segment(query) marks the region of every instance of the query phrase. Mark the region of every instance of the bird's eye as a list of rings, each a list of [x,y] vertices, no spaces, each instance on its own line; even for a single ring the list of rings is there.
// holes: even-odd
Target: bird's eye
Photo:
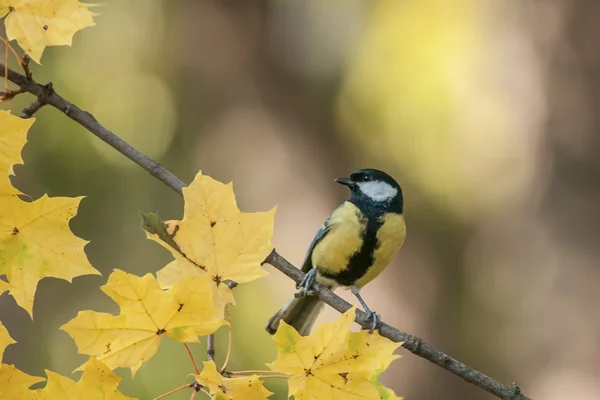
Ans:
[[[371,180],[371,177],[369,175],[365,175],[364,177],[363,175],[363,181],[367,182]]]

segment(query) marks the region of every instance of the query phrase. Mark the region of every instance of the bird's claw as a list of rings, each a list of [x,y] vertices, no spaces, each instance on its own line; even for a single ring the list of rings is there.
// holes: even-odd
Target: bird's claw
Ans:
[[[307,272],[304,276],[300,283],[297,286],[298,291],[295,295],[297,298],[314,295],[317,292],[311,288],[316,279],[317,270],[314,268]]]
[[[301,298],[307,296],[313,296],[317,295],[317,291],[313,289],[307,290],[306,291],[304,287],[300,287],[298,291],[294,294],[294,297],[299,298]]]
[[[381,320],[380,315],[375,312],[369,310],[367,313],[367,320],[373,319],[369,332],[372,333],[376,330]]]

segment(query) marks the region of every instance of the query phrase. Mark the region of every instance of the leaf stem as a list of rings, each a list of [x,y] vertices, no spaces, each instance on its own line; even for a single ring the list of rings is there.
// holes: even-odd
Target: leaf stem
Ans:
[[[200,374],[200,371],[198,367],[194,357],[187,343],[183,343],[192,362],[196,373],[197,375]]]
[[[240,371],[227,371],[228,374],[235,375],[239,375],[246,374],[244,375],[253,374],[266,374],[273,373],[273,371],[265,370],[244,370]]]
[[[9,51],[8,40],[6,40],[0,36],[0,38],[4,41],[5,45],[5,80],[4,78],[5,93],[9,91],[8,67],[9,59]]]
[[[229,304],[225,306],[226,315],[226,319],[228,323],[228,345],[226,357],[224,362],[220,371],[221,374],[225,371],[229,361],[231,353],[232,343],[232,334],[231,317],[229,308]]]
[[[155,400],[159,400],[177,392],[178,392],[187,388],[191,388],[192,386],[191,384],[187,384],[179,387],[163,394],[153,399]]]
[[[289,379],[290,377],[289,375],[277,374],[273,371],[251,370],[247,370],[243,371],[227,371],[224,376],[229,376],[237,378],[248,377],[259,374],[258,377],[264,379],[274,378]]]
[[[288,379],[291,377],[287,375],[268,375],[270,376],[263,375],[259,375],[259,378],[266,379],[272,379],[270,378],[277,379]]]
[[[6,50],[5,51],[5,64],[4,68],[5,82],[5,91],[9,92],[8,91],[8,84],[9,80],[8,73],[9,49],[12,52],[19,64],[22,64],[22,60],[12,46],[10,46],[8,39],[4,39],[1,35],[0,40],[5,43]]]

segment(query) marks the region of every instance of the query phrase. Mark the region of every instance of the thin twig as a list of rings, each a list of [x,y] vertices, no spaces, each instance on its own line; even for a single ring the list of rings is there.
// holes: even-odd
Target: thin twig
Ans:
[[[4,92],[0,92],[0,103],[7,102],[11,100],[18,95],[27,92],[21,89],[16,90],[12,90],[8,89],[8,91]]]
[[[187,384],[179,387],[163,394],[153,399],[155,400],[159,400],[164,398],[170,395],[178,392],[187,388],[192,388],[193,386],[193,384]]]
[[[25,54],[22,59],[21,57],[19,60],[17,53],[16,52],[14,53],[18,60],[22,68],[25,73],[25,75],[30,81],[32,78],[32,73],[30,69],[30,63],[31,59],[29,55]]]
[[[519,387],[515,384],[509,385],[502,384],[479,371],[435,349],[427,344],[421,339],[403,332],[382,322],[379,331],[381,335],[397,342],[404,342],[404,347],[411,352],[457,375],[467,381],[503,399],[512,400],[530,400],[530,398],[522,394]],[[66,100],[55,92],[45,93],[48,104],[59,110],[130,159],[178,193],[182,194],[182,189],[186,184],[158,163],[140,152],[99,123],[92,115]],[[274,250],[265,261],[273,266],[295,281],[299,283],[304,274],[281,256]],[[39,98],[42,92],[47,91],[46,87],[11,69],[7,69],[9,80],[18,85],[23,89]],[[340,312],[345,312],[351,305],[320,284],[314,283],[315,291],[319,298]],[[364,328],[370,327],[366,314],[357,309],[356,322]],[[4,75],[5,66],[0,63],[0,74]],[[214,337],[211,344],[214,352]]]
[[[38,96],[37,100],[28,106],[23,109],[20,117],[26,119],[30,118],[45,105],[47,104],[46,98],[54,93],[53,85],[51,82],[44,86],[44,90]]]
[[[31,104],[23,109],[21,113],[21,118],[26,119],[30,118],[46,104],[40,101],[41,100],[37,100]]]
[[[209,334],[207,337],[207,352],[208,360],[210,361],[214,361],[215,353],[214,336],[214,332],[213,334]]]
[[[190,348],[189,347],[187,343],[183,343],[193,364],[196,374],[200,374],[200,371],[195,360]]]

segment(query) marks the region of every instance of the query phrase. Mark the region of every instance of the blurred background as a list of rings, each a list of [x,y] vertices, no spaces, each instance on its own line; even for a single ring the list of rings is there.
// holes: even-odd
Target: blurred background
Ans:
[[[60,94],[93,114],[106,126],[189,183],[199,169],[224,182],[232,181],[242,211],[262,211],[278,205],[274,243],[279,252],[298,266],[316,230],[329,213],[348,196],[346,189],[332,181],[364,166],[385,169],[404,186],[408,238],[394,264],[362,291],[368,303],[389,323],[505,383],[517,382],[526,394],[537,399],[597,399],[600,395],[600,315],[594,305],[600,302],[599,238],[600,202],[600,48],[597,44],[600,3],[582,0],[356,0],[226,1],[106,0],[94,27],[75,34],[73,47],[49,48],[33,71],[38,82],[52,81]],[[15,186],[32,196],[87,196],[71,226],[76,234],[90,241],[85,249],[92,264],[105,275],[76,278],[73,283],[45,278],[38,287],[33,321],[6,294],[0,298],[0,317],[18,343],[8,348],[3,361],[43,377],[45,368],[67,375],[85,361],[60,326],[85,308],[114,313],[119,310],[98,288],[115,267],[139,274],[158,271],[171,259],[168,253],[141,233],[137,210],[159,211],[165,219],[181,218],[183,198],[57,111],[47,107],[39,112],[23,154],[26,166],[16,167]],[[266,320],[294,291],[293,283],[268,265],[269,277],[235,289],[238,305],[232,309],[234,336],[232,369],[261,369],[276,356],[275,347],[263,328]],[[400,348],[401,358],[383,375],[383,382],[408,399],[493,399],[487,393]],[[155,357],[132,378],[128,370],[116,370],[125,377],[120,389],[126,394],[148,400],[190,381],[191,364],[182,345],[165,339]],[[34,99],[25,95],[1,107],[18,112]],[[286,399],[286,382],[267,382],[276,399]],[[217,361],[222,362],[226,348],[226,330],[217,333]],[[205,342],[192,347],[199,359],[205,358]],[[333,320],[338,313],[327,309],[319,321]],[[343,297],[356,304],[350,292],[339,291]],[[187,392],[169,398],[188,399]]]

